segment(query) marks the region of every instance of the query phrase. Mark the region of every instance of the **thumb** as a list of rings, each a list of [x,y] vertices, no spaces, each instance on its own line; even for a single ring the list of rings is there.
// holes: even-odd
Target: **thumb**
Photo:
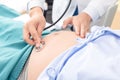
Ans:
[[[41,38],[43,30],[44,27],[41,25],[39,25],[37,29],[38,34],[40,38],[40,42],[41,40]]]
[[[72,24],[72,19],[74,18],[70,17],[68,18],[65,20],[64,20],[62,28],[64,29],[69,25],[67,24]]]
[[[40,44],[40,39],[38,33],[35,28],[36,27],[31,27],[29,30],[30,33],[34,41],[36,46],[39,46]]]

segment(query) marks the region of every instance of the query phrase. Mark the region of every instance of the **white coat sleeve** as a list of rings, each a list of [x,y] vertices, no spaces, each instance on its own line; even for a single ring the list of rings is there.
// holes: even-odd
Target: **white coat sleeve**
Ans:
[[[85,12],[91,17],[93,22],[95,21],[105,14],[105,13],[110,6],[115,4],[117,1],[118,0],[91,0],[91,1],[88,5],[83,11],[84,12]]]
[[[27,5],[28,9],[28,12],[31,8],[35,7],[39,7],[43,9],[44,9],[44,6],[45,0],[30,0]]]

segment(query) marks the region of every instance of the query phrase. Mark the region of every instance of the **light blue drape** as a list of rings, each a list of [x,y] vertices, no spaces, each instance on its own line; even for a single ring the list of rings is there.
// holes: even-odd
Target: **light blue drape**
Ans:
[[[22,37],[22,31],[23,23],[21,22],[12,20],[12,18],[14,18],[20,15],[20,14],[13,10],[3,5],[0,5],[0,80],[16,80],[20,73],[28,57],[29,56],[32,49],[32,46],[29,45],[25,42],[24,41]]]
[[[15,21],[11,18],[14,18],[20,15],[20,14],[12,9],[9,8],[5,6],[0,4],[0,80],[17,80],[18,77],[20,73],[23,68],[24,65],[28,58],[33,47],[26,43],[23,39],[23,35],[22,31],[23,27],[23,22],[17,21]],[[43,35],[47,35],[49,32],[44,30]]]

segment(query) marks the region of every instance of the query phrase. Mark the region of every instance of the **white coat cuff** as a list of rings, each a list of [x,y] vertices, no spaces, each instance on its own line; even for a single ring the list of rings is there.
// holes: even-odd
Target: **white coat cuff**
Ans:
[[[82,11],[86,13],[91,17],[91,18],[93,22],[100,18],[100,16],[98,10],[92,6],[90,8],[89,6]]]
[[[43,1],[41,0],[42,1],[38,0],[32,0],[28,2],[27,7],[28,11],[28,13],[30,9],[34,7],[39,7],[43,9],[44,11],[44,0]]]

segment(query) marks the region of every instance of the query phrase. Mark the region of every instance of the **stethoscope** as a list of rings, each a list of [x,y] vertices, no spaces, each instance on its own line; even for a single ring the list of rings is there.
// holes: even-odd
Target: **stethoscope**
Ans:
[[[68,5],[63,13],[60,17],[61,18],[57,18],[59,19],[55,21],[55,22],[48,26],[43,29],[46,30],[52,27],[61,20],[68,10],[72,1],[73,0],[69,0],[69,1]]]
[[[60,17],[61,18],[57,18],[59,19],[57,20],[53,23],[50,25],[46,27],[45,27],[43,31],[44,31],[52,27],[61,20],[68,10],[70,6],[72,0],[69,0],[69,1],[68,5],[63,13]],[[39,52],[41,48],[45,45],[45,42],[43,41],[41,41],[41,43],[39,47],[36,47],[36,52]]]

